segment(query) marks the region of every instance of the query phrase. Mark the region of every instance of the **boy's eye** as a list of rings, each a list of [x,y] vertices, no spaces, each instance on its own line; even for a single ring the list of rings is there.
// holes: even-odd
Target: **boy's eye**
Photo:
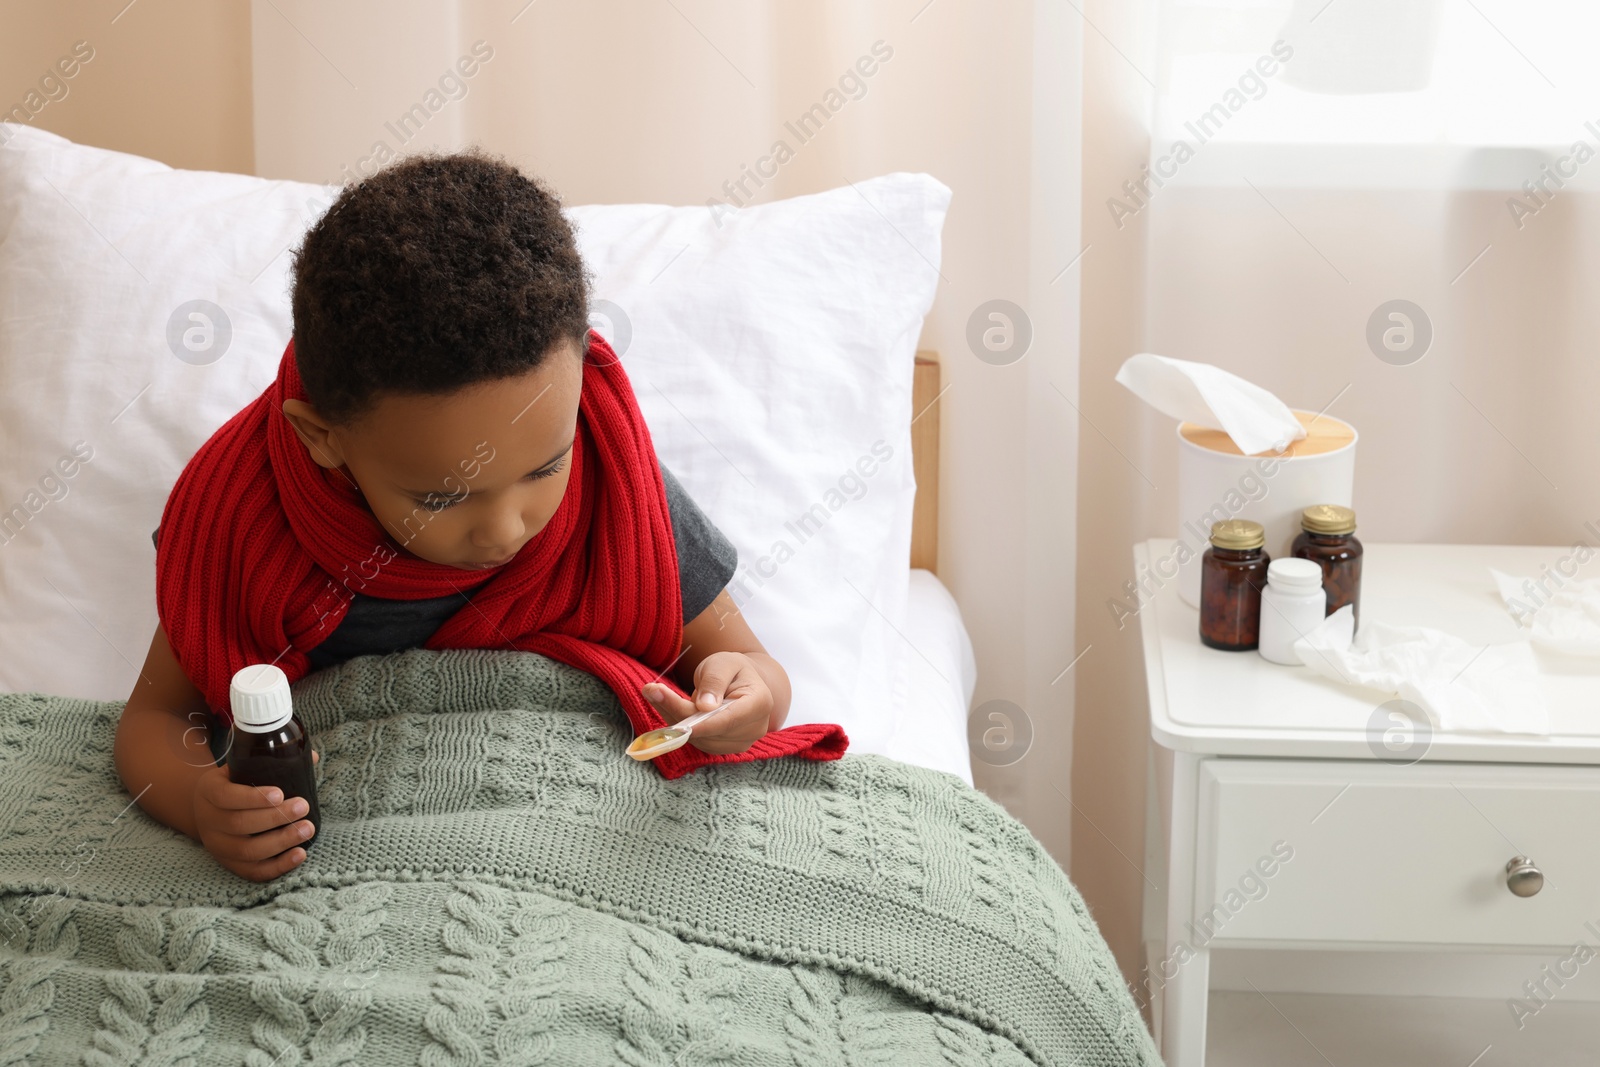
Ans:
[[[420,506],[431,512],[438,512],[454,506],[462,501],[465,497],[431,493],[418,502]]]
[[[551,466],[538,471],[530,472],[526,477],[533,480],[541,479],[550,477],[560,472],[563,464],[559,462]]]
[[[455,506],[465,500],[467,496],[431,493],[417,502],[419,506],[431,512],[439,512]],[[559,462],[551,466],[531,473],[524,477],[530,480],[536,480],[550,477],[560,472],[563,464]]]

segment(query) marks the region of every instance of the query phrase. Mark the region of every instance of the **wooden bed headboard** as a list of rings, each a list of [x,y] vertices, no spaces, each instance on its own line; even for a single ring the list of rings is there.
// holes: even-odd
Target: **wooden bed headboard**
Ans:
[[[939,462],[939,414],[938,401],[943,392],[940,382],[940,367],[936,352],[918,351],[914,368],[911,443],[917,488],[914,504],[910,566],[937,572]]]

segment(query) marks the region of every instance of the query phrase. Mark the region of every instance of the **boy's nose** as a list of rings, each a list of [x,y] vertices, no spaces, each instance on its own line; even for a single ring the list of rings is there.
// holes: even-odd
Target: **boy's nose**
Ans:
[[[520,513],[513,509],[496,515],[474,531],[472,539],[475,546],[489,553],[505,555],[514,551],[522,542],[526,527]]]

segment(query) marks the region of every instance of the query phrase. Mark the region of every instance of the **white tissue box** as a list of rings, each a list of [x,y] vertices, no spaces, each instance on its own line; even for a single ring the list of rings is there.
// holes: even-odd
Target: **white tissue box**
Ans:
[[[1238,517],[1261,523],[1265,530],[1265,549],[1274,560],[1288,555],[1292,541],[1299,532],[1302,509],[1319,503],[1353,507],[1353,482],[1357,433],[1349,424],[1330,416],[1295,410],[1294,415],[1306,429],[1307,437],[1293,442],[1284,453],[1242,454],[1226,433],[1187,422],[1178,424],[1178,546],[1176,551],[1180,597],[1191,606],[1199,607],[1200,557],[1208,546],[1211,524]]]

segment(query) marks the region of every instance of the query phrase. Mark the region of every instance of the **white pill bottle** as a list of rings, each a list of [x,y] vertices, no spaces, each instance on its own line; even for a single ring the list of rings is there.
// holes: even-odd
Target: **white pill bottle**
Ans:
[[[1321,566],[1313,560],[1289,557],[1272,560],[1268,567],[1267,584],[1261,595],[1258,652],[1271,662],[1287,665],[1302,665],[1293,649],[1294,643],[1321,624],[1326,614],[1326,595],[1322,584],[1323,574]]]

